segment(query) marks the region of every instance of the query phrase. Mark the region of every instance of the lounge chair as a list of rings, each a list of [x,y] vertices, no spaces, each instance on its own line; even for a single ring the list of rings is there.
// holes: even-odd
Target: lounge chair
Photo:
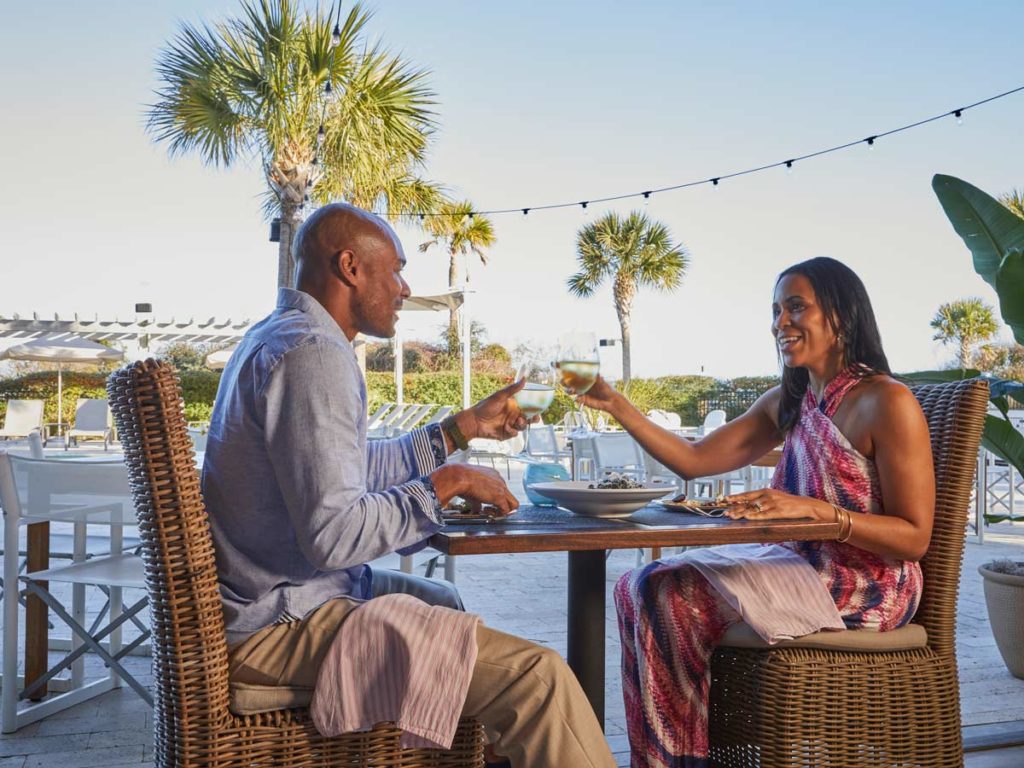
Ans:
[[[67,432],[67,443],[73,443],[77,445],[79,439],[101,439],[104,444],[104,450],[108,450],[113,435],[111,411],[107,401],[99,399],[89,399],[79,398],[77,402],[73,427]]]
[[[8,401],[4,424],[0,431],[0,437],[5,439],[16,438],[27,438],[33,431],[42,434],[44,400],[25,400],[13,399]]]

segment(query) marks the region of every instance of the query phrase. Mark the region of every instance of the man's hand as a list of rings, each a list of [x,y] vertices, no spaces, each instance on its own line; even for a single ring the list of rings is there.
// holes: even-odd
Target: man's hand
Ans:
[[[514,398],[515,393],[525,386],[526,380],[522,379],[497,391],[470,408],[459,413],[454,417],[460,429],[468,440],[478,437],[505,440],[514,436],[527,427],[527,422]]]
[[[513,496],[501,475],[493,469],[467,464],[446,464],[434,471],[430,476],[442,509],[447,506],[454,496],[460,496],[469,501],[474,512],[479,513],[483,504],[493,505],[504,516],[510,515],[519,505],[518,500]]]

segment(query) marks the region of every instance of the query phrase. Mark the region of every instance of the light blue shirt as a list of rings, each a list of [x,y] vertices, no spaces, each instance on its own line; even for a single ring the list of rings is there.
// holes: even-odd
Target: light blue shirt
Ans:
[[[345,596],[369,598],[371,573],[365,562],[392,552],[417,548],[444,524],[433,486],[427,475],[446,460],[447,453],[439,426],[432,425],[395,439],[367,441],[367,402],[365,384],[350,342],[323,306],[304,292],[281,288],[275,311],[248,331],[223,372],[212,415],[202,475],[202,488],[210,519],[229,643],[237,642],[274,622],[299,619],[331,598]]]

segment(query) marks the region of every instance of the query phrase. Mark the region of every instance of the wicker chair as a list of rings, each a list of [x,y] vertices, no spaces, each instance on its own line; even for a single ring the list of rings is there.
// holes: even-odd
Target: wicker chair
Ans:
[[[190,440],[186,428],[179,385],[173,367],[150,359],[118,370],[109,377],[108,394],[122,441],[141,533],[152,624],[155,710],[154,715],[155,764],[167,768],[229,768],[245,766],[319,766],[422,768],[480,768],[483,764],[483,731],[475,721],[462,720],[451,751],[399,749],[399,730],[381,725],[369,731],[326,740],[317,733],[305,709],[283,710],[239,717],[229,711],[228,657],[212,542]]]
[[[987,383],[977,379],[913,388],[929,423],[936,479],[936,509],[931,545],[923,561],[924,593],[913,624],[891,633],[848,632],[832,633],[832,647],[823,647],[811,637],[768,648],[720,646],[713,656],[709,732],[712,764],[740,768],[850,768],[866,766],[932,767],[963,766],[958,682],[954,632],[957,592],[964,547],[966,514],[987,400]],[[904,638],[885,649],[879,646],[885,635]]]

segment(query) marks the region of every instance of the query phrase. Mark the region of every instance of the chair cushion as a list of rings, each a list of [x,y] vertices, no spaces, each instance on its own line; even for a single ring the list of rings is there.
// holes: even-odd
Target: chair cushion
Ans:
[[[293,708],[307,708],[312,700],[313,687],[295,686],[267,686],[244,683],[230,682],[229,689],[229,710],[236,715],[248,715]]]
[[[765,649],[800,648],[860,652],[888,652],[924,648],[927,644],[927,632],[923,626],[911,623],[898,629],[886,632],[863,630],[822,631],[790,640],[783,640],[770,647],[745,621],[731,625],[718,645],[740,648]]]

